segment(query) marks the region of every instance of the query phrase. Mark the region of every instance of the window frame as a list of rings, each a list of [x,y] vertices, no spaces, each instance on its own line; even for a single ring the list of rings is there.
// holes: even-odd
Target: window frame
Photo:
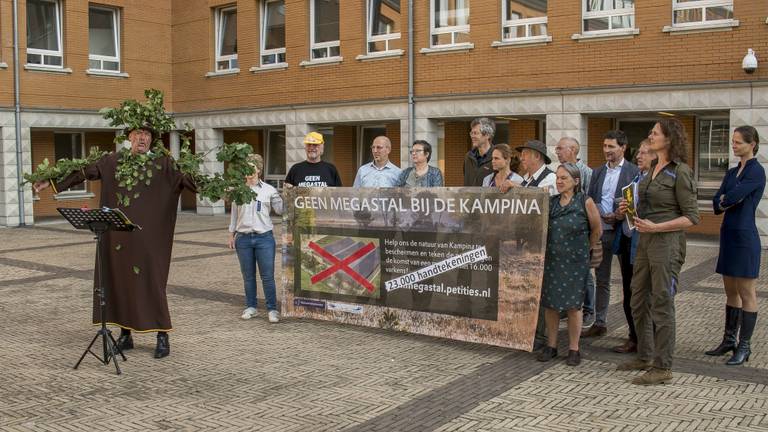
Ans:
[[[372,2],[375,0],[366,0],[366,53],[371,56],[384,55],[402,51],[401,49],[390,49],[389,45],[390,41],[401,39],[401,32],[394,32],[381,35],[372,35],[373,25],[373,13]],[[376,43],[377,42],[384,42],[385,46],[385,49],[381,51],[371,51],[370,47],[372,43]]]
[[[286,47],[271,49],[266,49],[265,46],[268,14],[267,12],[269,3],[276,3],[282,1],[285,9],[285,0],[263,0],[261,3],[260,14],[261,12],[260,27],[261,25],[260,34],[260,46],[259,65],[262,67],[279,67],[287,65],[286,52]],[[268,56],[274,56],[276,61],[272,63],[264,63],[264,57]],[[283,62],[279,61],[281,53],[283,57]]]
[[[57,29],[56,35],[57,37],[58,51],[47,50],[34,48],[29,48],[29,41],[27,38],[26,49],[26,59],[25,64],[37,68],[60,69],[64,69],[63,48],[63,28],[62,5],[61,0],[35,0],[44,3],[54,3]],[[61,60],[61,65],[55,65],[45,64],[45,57],[59,57]],[[41,63],[29,63],[29,54],[40,55]],[[27,11],[26,24],[28,33],[29,31],[29,15]]]
[[[672,0],[671,22],[673,28],[681,28],[698,27],[722,24],[726,24],[734,21],[734,19],[730,18],[714,20],[706,20],[706,9],[712,7],[730,6],[733,15],[735,6],[733,0],[700,0],[682,3],[678,3],[678,0]],[[682,10],[689,10],[692,9],[702,9],[702,20],[694,22],[678,23],[675,22],[675,12]]]
[[[93,195],[89,188],[88,181],[84,180],[80,185],[76,185],[66,190],[60,191],[54,195],[54,199],[80,198],[86,196]],[[54,139],[54,159],[59,160],[55,150],[56,135],[69,135],[70,139],[70,143],[73,149],[75,144],[74,139],[75,135],[80,137],[80,146],[81,158],[85,158],[87,154],[86,152],[85,133],[83,132],[59,131],[53,131]],[[80,186],[81,186],[82,184],[82,189],[73,189]],[[73,151],[73,160],[75,154]]]
[[[95,9],[99,10],[112,12],[112,19],[114,27],[115,47],[116,56],[114,57],[91,54],[90,51],[90,42],[89,45],[89,55],[88,53],[89,64],[88,71],[103,73],[120,73],[122,69],[120,43],[121,38],[120,27],[120,9],[116,7],[112,7],[89,4],[89,14],[91,9]],[[106,61],[116,62],[118,65],[118,70],[104,69],[102,64]],[[94,69],[90,67],[90,61],[92,60],[99,61],[102,67],[98,69]],[[89,21],[89,32],[90,30],[90,19]]]
[[[324,62],[341,60],[340,39],[334,41],[322,42],[319,43],[315,42],[315,4],[317,0],[310,0],[310,13],[309,17],[310,23],[310,62]],[[314,54],[315,50],[321,50],[325,50],[326,56],[322,57],[323,56],[315,57]],[[338,48],[338,55],[330,56],[331,48]],[[341,6],[339,3],[339,13],[341,10]],[[340,23],[339,21],[339,32],[340,30]]]
[[[632,31],[636,29],[636,22],[634,22],[635,13],[634,2],[632,8],[612,9],[605,11],[587,11],[587,2],[590,0],[582,0],[582,7],[581,30],[583,35],[604,35],[618,33],[624,33]],[[589,19],[598,19],[601,18],[607,18],[609,28],[602,30],[585,30],[585,21]],[[612,18],[616,17],[631,16],[633,17],[633,23],[632,27],[622,28],[613,28],[613,23]]]
[[[693,155],[695,163],[694,165],[697,190],[697,194],[699,197],[699,201],[710,203],[712,197],[708,196],[702,200],[698,191],[705,190],[717,190],[723,179],[717,180],[702,181],[700,178],[702,171],[700,164],[700,146],[704,144],[699,139],[699,133],[702,122],[724,121],[728,123],[728,135],[726,145],[728,149],[728,162],[723,177],[724,178],[731,164],[732,150],[730,147],[730,141],[732,138],[735,127],[731,125],[730,118],[726,115],[710,115],[706,116],[697,116],[694,123],[695,131],[695,138]],[[712,130],[710,124],[710,136]]]
[[[235,10],[235,19],[237,19],[237,4],[231,4],[224,6],[214,8],[214,30],[215,36],[214,41],[215,45],[214,49],[215,53],[214,70],[215,73],[220,73],[235,72],[239,71],[239,65],[237,47],[234,54],[225,55],[221,55],[222,29],[221,23],[223,12]],[[219,69],[219,62],[228,62],[228,68],[224,69]]]
[[[548,10],[546,15],[544,17],[526,18],[511,19],[509,20],[506,19],[507,14],[508,0],[501,0],[501,43],[531,41],[546,41],[551,40],[551,36],[549,36],[548,17]],[[525,27],[526,36],[513,38],[505,38],[505,29],[513,27]],[[536,36],[530,36],[531,30],[531,26],[545,24],[548,34]],[[547,5],[547,10],[549,6]]]
[[[429,46],[434,49],[457,47],[468,45],[471,42],[456,42],[456,35],[462,33],[470,34],[470,24],[453,26],[448,26],[437,28],[435,25],[436,16],[435,12],[436,2],[442,0],[430,0],[430,16],[429,14],[430,23]],[[451,43],[447,44],[434,44],[434,36],[441,34],[451,34]],[[467,21],[468,23],[470,14],[468,12]],[[471,9],[471,3],[468,8]],[[463,0],[468,2],[471,0]]]
[[[274,181],[276,189],[281,189],[287,173],[286,165],[281,168],[283,172],[280,174],[269,174],[270,162],[270,155],[272,151],[271,146],[271,134],[274,132],[286,134],[286,128],[272,127],[264,129],[264,164],[265,162],[264,171],[264,180],[270,182]],[[287,146],[287,142],[283,143]],[[287,136],[285,140],[287,141]],[[287,157],[285,159],[287,162]]]

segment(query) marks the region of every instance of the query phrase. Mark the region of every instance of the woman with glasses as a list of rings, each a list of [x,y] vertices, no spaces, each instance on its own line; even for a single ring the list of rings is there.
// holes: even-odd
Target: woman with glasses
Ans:
[[[412,166],[404,170],[400,175],[397,186],[402,187],[442,187],[444,184],[442,173],[439,169],[428,164],[431,158],[432,147],[427,141],[421,140],[415,140],[410,151]]]
[[[498,144],[493,147],[492,152],[491,164],[494,172],[485,177],[482,184],[483,187],[495,187],[507,180],[519,184],[523,182],[523,178],[518,174],[512,170],[511,166],[512,156],[512,149],[506,144]]]

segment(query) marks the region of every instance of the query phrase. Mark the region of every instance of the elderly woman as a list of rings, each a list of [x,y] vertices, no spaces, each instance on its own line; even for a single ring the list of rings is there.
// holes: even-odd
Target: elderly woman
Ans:
[[[432,149],[430,144],[426,141],[422,140],[416,140],[413,144],[410,153],[413,166],[403,170],[397,182],[397,186],[402,187],[441,187],[444,183],[442,173],[438,168],[428,165],[431,158]]]
[[[656,153],[657,158],[649,173],[638,185],[639,204],[634,222],[640,234],[636,253],[631,286],[631,306],[638,340],[637,359],[619,365],[618,370],[646,370],[645,374],[632,380],[635,385],[650,385],[670,382],[672,377],[671,369],[675,343],[675,314],[674,297],[678,289],[680,271],[685,259],[686,243],[684,229],[699,223],[696,187],[691,169],[685,162],[687,158],[687,138],[683,125],[678,119],[660,119],[649,133],[650,149]],[[627,203],[623,199],[618,210],[622,214],[626,213]]]
[[[761,249],[760,238],[755,223],[755,213],[764,191],[766,180],[764,169],[755,157],[759,146],[759,135],[753,126],[740,126],[733,131],[732,146],[734,155],[740,159],[739,164],[728,171],[713,199],[714,214],[725,213],[720,232],[720,249],[716,272],[722,275],[726,297],[726,306],[725,329],[723,340],[718,347],[704,354],[715,356],[733,351],[732,357],[727,361],[726,365],[740,365],[749,360],[751,337],[756,323],[757,309],[756,283],[759,272]],[[739,338],[737,345],[737,333]]]
[[[539,352],[537,360],[545,362],[557,357],[557,336],[560,311],[567,311],[569,343],[569,351],[566,363],[571,367],[580,364],[579,340],[582,326],[582,308],[588,274],[591,266],[595,266],[602,260],[601,225],[599,212],[593,200],[585,195],[580,188],[580,171],[574,163],[565,163],[556,170],[556,186],[558,194],[550,198],[550,214],[541,302],[541,306],[545,308],[544,314],[547,333],[547,345]],[[593,253],[590,259],[590,249]]]
[[[250,159],[254,169],[253,175],[247,176],[245,181],[256,194],[256,198],[249,203],[242,205],[232,204],[228,246],[235,249],[240,263],[246,298],[246,308],[241,315],[241,319],[250,319],[257,315],[256,274],[257,265],[261,279],[270,323],[279,323],[279,314],[276,303],[276,289],[274,277],[274,267],[276,247],[270,215],[271,210],[282,215],[283,207],[282,199],[276,188],[260,180],[263,170],[263,158],[259,155],[251,155]]]
[[[494,173],[490,174],[483,179],[482,187],[495,187],[501,184],[506,180],[518,183],[518,184],[523,182],[523,178],[518,174],[512,170],[511,164],[512,156],[512,149],[506,144],[498,144],[493,147],[491,163]]]

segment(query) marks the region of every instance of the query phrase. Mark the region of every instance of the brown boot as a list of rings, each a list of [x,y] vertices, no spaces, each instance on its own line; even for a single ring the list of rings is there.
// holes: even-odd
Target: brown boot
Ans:
[[[599,337],[603,336],[607,334],[607,327],[598,325],[592,325],[589,329],[582,331],[581,336],[583,338],[595,337]]]
[[[623,344],[613,347],[612,350],[617,353],[623,354],[628,353],[637,353],[637,343],[629,339]]]
[[[650,361],[639,359],[635,359],[630,361],[622,363],[617,366],[617,370],[620,371],[649,370],[652,366]]]
[[[663,384],[671,382],[672,378],[672,374],[670,369],[665,369],[653,367],[642,375],[633,379],[630,383],[637,385],[650,385]]]

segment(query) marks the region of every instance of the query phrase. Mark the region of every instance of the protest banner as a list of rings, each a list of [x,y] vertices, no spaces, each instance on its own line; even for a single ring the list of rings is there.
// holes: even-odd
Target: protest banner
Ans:
[[[538,312],[547,230],[549,198],[543,190],[518,188],[503,194],[494,188],[293,188],[286,195],[283,265],[285,285],[282,312],[284,316],[313,318],[528,350],[532,348]]]

